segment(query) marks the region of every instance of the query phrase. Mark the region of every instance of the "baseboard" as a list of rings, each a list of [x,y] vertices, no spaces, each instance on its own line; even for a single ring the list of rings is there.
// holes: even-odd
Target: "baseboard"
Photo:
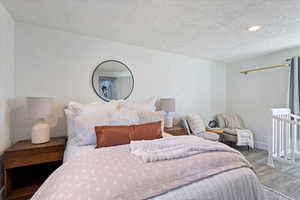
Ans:
[[[0,200],[3,200],[4,192],[4,185],[0,190]]]
[[[254,143],[255,148],[259,149],[268,150],[268,144],[265,143],[260,141],[256,141],[254,142],[255,144]]]

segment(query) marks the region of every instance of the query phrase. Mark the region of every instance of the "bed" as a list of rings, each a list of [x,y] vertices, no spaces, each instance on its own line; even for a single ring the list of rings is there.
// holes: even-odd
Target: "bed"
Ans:
[[[32,198],[32,200],[92,200],[128,199],[132,200],[145,199],[166,200],[170,199],[175,200],[195,199],[208,200],[264,200],[264,190],[253,170],[245,165],[239,165],[227,168],[221,164],[226,162],[226,157],[231,155],[234,163],[236,157],[243,159],[241,155],[236,156],[232,156],[233,152],[207,152],[204,154],[199,154],[173,160],[144,163],[130,152],[131,144],[121,145],[96,149],[94,145],[88,145],[80,146],[75,138],[69,137],[64,156],[64,164],[51,175],[39,189]],[[188,137],[188,138],[196,136],[174,136],[164,133],[162,140]],[[220,143],[202,140],[202,145],[211,145]],[[206,173],[205,163],[210,167],[210,174]],[[199,174],[206,174],[206,176],[198,175]]]
[[[234,169],[202,180],[196,181],[190,184],[181,186],[164,193],[156,195],[148,199],[163,200],[171,199],[176,200],[192,199],[211,200],[264,200],[264,192],[254,172],[248,168],[240,168],[238,169]],[[90,199],[88,193],[77,193],[76,197],[68,193],[63,193],[58,191],[63,191],[66,186],[58,183],[57,187],[62,189],[51,188],[51,191],[44,184],[39,190],[33,198],[34,199],[57,199],[55,200],[64,199],[64,200],[71,199]],[[74,140],[69,140],[65,151],[64,160],[64,165],[67,163],[91,153],[99,150],[95,149],[95,145],[82,146],[78,146]],[[129,145],[122,145],[119,147],[109,147],[104,150],[109,151],[109,148],[123,148]],[[83,184],[82,187],[82,191],[88,190]],[[76,182],[69,182],[69,184],[80,184]],[[46,194],[48,198],[44,198]],[[101,171],[101,166],[98,167]]]

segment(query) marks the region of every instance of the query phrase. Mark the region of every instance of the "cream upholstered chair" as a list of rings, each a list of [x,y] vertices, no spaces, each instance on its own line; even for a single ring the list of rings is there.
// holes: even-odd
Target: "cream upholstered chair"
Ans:
[[[240,116],[236,113],[222,113],[217,115],[217,121],[219,128],[223,129],[224,130],[223,135],[223,141],[226,142],[230,142],[236,144],[237,142],[237,134],[236,129],[245,129],[245,126],[243,121]]]
[[[206,127],[203,119],[202,119],[200,115],[196,114],[189,114],[188,116],[187,114],[185,125],[190,135],[195,135],[203,138],[208,140],[215,141],[219,141],[219,135],[215,133],[210,132],[206,132]]]

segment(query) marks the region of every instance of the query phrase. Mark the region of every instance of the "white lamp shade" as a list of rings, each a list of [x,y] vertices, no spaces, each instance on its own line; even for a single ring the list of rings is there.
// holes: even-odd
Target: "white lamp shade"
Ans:
[[[160,100],[160,108],[166,112],[175,112],[175,99],[173,98],[163,98],[161,99]]]
[[[51,112],[53,104],[52,103],[52,98],[44,97],[27,97],[27,101],[29,117],[32,119],[43,119],[47,117]]]

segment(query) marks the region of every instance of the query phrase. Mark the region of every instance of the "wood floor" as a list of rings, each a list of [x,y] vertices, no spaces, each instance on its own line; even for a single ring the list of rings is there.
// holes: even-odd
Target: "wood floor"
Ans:
[[[263,150],[253,149],[255,150],[249,150],[242,148],[237,150],[241,151],[247,159],[253,166],[261,183],[286,195],[297,200],[300,200],[300,167],[296,167],[289,165],[276,163],[277,168],[272,168],[266,165],[268,155],[267,151]]]

